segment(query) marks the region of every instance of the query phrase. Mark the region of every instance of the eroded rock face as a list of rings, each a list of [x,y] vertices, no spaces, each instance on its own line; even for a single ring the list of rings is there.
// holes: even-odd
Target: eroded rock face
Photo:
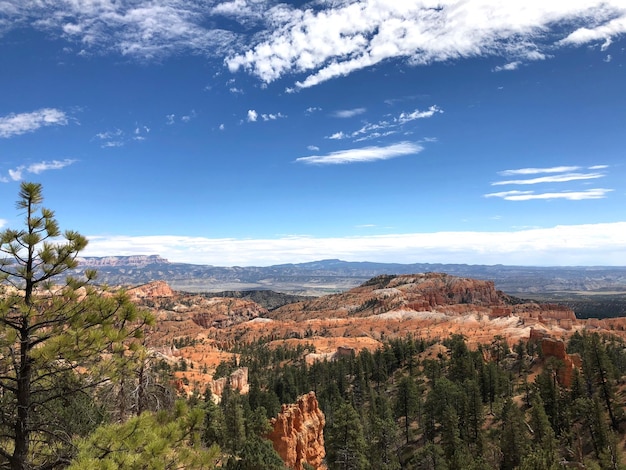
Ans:
[[[545,359],[551,358],[555,358],[560,361],[560,364],[557,371],[557,378],[560,384],[570,388],[574,369],[582,367],[582,362],[580,356],[576,354],[569,355],[566,351],[566,346],[564,341],[559,340],[547,337],[543,337],[540,341],[541,348]]]
[[[170,298],[174,296],[174,292],[165,281],[156,281],[127,290],[127,293],[132,300],[159,298]]]
[[[266,314],[267,310],[254,302],[242,299],[226,298],[216,298],[204,300],[202,307],[194,311],[192,318],[195,323],[204,328],[224,328],[238,323],[245,322]]]
[[[267,436],[272,442],[274,448],[289,468],[295,470],[303,470],[305,462],[317,470],[326,470],[323,461],[325,454],[323,429],[325,424],[325,417],[320,408],[314,392],[311,392],[298,398],[296,404],[283,405],[280,414],[271,420],[273,431]]]
[[[230,383],[231,388],[237,390],[242,394],[246,394],[249,392],[248,373],[248,367],[243,367],[236,370],[228,377],[223,377],[212,381],[210,385],[213,396],[219,399],[221,396],[225,387]]]

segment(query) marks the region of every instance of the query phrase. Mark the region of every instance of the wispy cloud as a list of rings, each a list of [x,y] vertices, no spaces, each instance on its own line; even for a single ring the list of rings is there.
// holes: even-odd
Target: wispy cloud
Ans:
[[[516,190],[510,191],[485,194],[485,197],[496,197],[511,201],[545,200],[558,199],[562,199],[574,201],[594,199],[601,199],[606,197],[607,193],[614,191],[611,189],[598,188],[581,191],[571,191],[553,192],[537,193],[533,191],[520,191]]]
[[[179,117],[175,114],[173,113],[165,116],[167,125],[173,125],[178,121],[182,122],[183,123],[187,123],[189,122],[197,116],[197,114],[195,110],[191,110],[188,114],[183,115]]]
[[[383,137],[396,133],[398,128],[413,121],[432,117],[436,114],[444,112],[438,106],[434,105],[423,111],[417,109],[410,113],[404,112],[395,117],[388,119],[379,121],[375,123],[365,123],[362,127],[355,131],[347,133],[342,131],[337,132],[325,138],[333,140],[352,139],[360,141]]]
[[[17,114],[10,114],[0,118],[0,137],[7,138],[34,131],[42,127],[57,125],[67,125],[68,121],[67,115],[61,110],[53,108],[43,108],[33,112]]]
[[[199,237],[159,236],[144,237],[91,235],[84,256],[99,256],[147,254],[158,253],[173,262],[201,263],[222,266],[264,266],[284,263],[314,261],[331,257],[351,261],[371,261],[409,263],[418,262],[442,263],[494,264],[547,266],[603,265],[626,266],[626,222],[611,223],[561,226],[496,232],[472,231],[391,234],[374,236],[332,237],[323,238],[302,236],[259,239],[211,239]]]
[[[418,144],[409,142],[402,142],[384,147],[373,146],[332,152],[326,155],[320,155],[296,158],[296,162],[321,165],[357,163],[385,160],[402,156],[420,153],[424,148]]]
[[[529,167],[530,168],[511,169],[498,172],[500,176],[525,176],[546,175],[529,178],[500,180],[490,184],[496,186],[514,185],[518,186],[541,185],[549,185],[543,190],[513,190],[484,194],[488,198],[499,198],[510,201],[547,200],[561,199],[573,201],[605,198],[612,189],[601,188],[589,189],[583,189],[575,187],[567,187],[560,191],[554,191],[554,185],[572,183],[603,178],[606,174],[600,171],[607,169],[608,165],[594,165],[586,169],[594,172],[579,172],[583,168],[579,166],[559,166],[543,168]]]
[[[19,181],[23,179],[25,173],[36,174],[40,174],[43,172],[51,170],[58,170],[66,167],[76,162],[74,159],[65,159],[63,160],[41,161],[42,162],[33,163],[29,165],[22,165],[8,171],[8,177],[0,177],[0,182]]]
[[[506,64],[502,66],[496,66],[493,70],[497,72],[504,71],[510,71],[517,70],[522,63],[521,61],[514,61]]]
[[[103,148],[109,148],[122,147],[125,142],[125,137],[124,132],[120,129],[113,130],[101,132],[96,134],[95,138],[101,142],[100,145]]]
[[[411,113],[402,113],[393,121],[399,124],[405,124],[405,123],[419,119],[429,118],[433,116],[438,113],[444,113],[438,106],[434,105],[425,111],[416,110]]]
[[[524,175],[528,175],[550,173],[558,173],[575,171],[581,168],[578,166],[556,166],[558,167],[540,168],[526,168],[506,170],[498,172],[499,175],[505,176]],[[590,169],[599,169],[600,165],[595,167],[590,167]],[[605,168],[606,166],[601,167]]]
[[[363,114],[366,112],[366,108],[360,107],[361,108],[357,108],[345,110],[339,110],[332,113],[332,116],[339,118],[350,118],[359,115]]]
[[[236,33],[216,28],[207,28],[207,18],[212,15],[212,7],[205,2],[186,2],[178,0],[161,0],[157,2],[148,0],[126,1],[105,0],[89,1],[60,0],[56,1],[22,0],[7,0],[10,24],[5,29],[28,25],[62,37],[78,45],[80,54],[114,53],[143,60],[152,60],[183,51],[213,56],[225,54],[239,40]]]
[[[581,180],[596,179],[604,177],[605,175],[601,173],[564,173],[564,174],[540,177],[528,179],[507,180],[499,181],[491,183],[492,186],[501,185],[531,185],[545,183],[560,183]]]

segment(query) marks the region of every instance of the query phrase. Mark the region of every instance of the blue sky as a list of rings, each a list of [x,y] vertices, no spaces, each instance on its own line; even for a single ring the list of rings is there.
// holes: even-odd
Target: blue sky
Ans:
[[[76,229],[91,239],[85,256],[159,254],[171,261],[218,265],[266,265],[334,258],[355,261],[544,265],[626,265],[626,3],[622,0],[595,1],[403,0],[331,0],[280,2],[268,0],[6,0],[0,3],[0,227],[18,227],[23,219],[14,207],[20,181],[42,182],[47,206],[55,210],[62,228]]]

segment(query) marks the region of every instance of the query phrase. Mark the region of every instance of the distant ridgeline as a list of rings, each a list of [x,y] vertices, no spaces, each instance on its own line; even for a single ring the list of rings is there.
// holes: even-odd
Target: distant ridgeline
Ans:
[[[410,274],[432,272],[440,272],[462,277],[494,281],[496,288],[512,295],[523,296],[540,296],[548,292],[551,300],[568,300],[573,296],[578,300],[588,300],[580,297],[592,292],[612,297],[626,297],[626,267],[541,267],[494,265],[442,264],[419,263],[409,264],[362,262],[348,262],[334,259],[295,264],[286,264],[262,267],[222,267],[171,262],[159,255],[136,256],[80,257],[80,268],[96,268],[99,274],[99,282],[111,285],[138,285],[157,280],[165,280],[173,289],[194,292],[213,292],[243,290],[271,290],[293,294],[308,295],[319,295],[343,291],[359,285],[376,276],[384,274]]]

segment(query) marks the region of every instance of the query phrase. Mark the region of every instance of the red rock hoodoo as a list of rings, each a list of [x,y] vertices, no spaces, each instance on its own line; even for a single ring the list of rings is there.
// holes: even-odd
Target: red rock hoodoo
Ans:
[[[320,408],[314,392],[310,392],[300,397],[295,404],[283,405],[282,409],[277,418],[273,418],[271,422],[273,429],[267,437],[272,441],[274,448],[289,468],[295,470],[303,470],[305,462],[317,470],[326,470],[323,461],[325,454],[323,430],[325,423],[325,417]]]

